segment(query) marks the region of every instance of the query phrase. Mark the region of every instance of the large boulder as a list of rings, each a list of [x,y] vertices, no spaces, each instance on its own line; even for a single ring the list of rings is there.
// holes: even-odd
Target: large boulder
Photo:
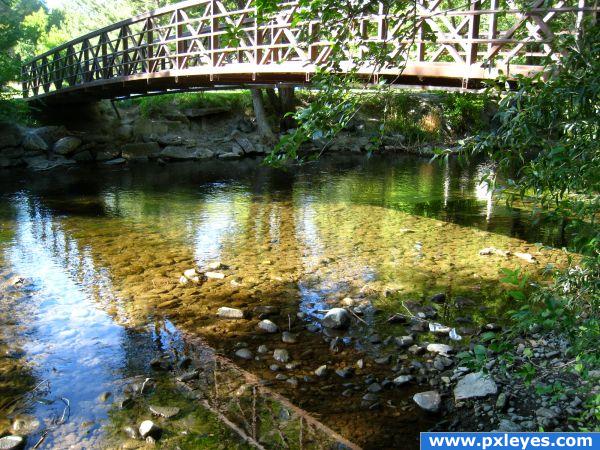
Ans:
[[[340,329],[346,329],[350,326],[351,319],[350,315],[346,309],[342,308],[333,308],[327,312],[322,321],[322,325],[327,328]]]
[[[82,142],[80,138],[69,136],[60,139],[54,144],[53,149],[53,153],[64,156],[68,156],[74,153],[78,149]]]
[[[481,372],[467,374],[467,375],[458,382],[454,390],[455,401],[458,401],[473,398],[485,397],[489,395],[493,395],[497,393],[497,386],[493,379],[488,375]]]
[[[48,144],[39,136],[32,132],[25,134],[22,145],[25,150],[33,152],[46,152],[49,148]]]
[[[129,160],[145,160],[156,157],[160,154],[160,148],[157,142],[143,142],[141,143],[135,143],[125,144],[121,149],[121,154],[124,159]]]

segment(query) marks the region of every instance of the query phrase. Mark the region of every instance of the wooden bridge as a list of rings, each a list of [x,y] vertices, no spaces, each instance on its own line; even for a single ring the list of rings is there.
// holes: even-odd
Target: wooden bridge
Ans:
[[[298,20],[300,8],[296,2],[282,2],[277,13],[261,21],[252,0],[242,7],[231,8],[226,0],[188,0],[131,18],[93,32],[57,47],[22,66],[22,95],[29,100],[56,103],[78,102],[160,92],[285,83],[308,84],[318,67],[328,65],[333,43],[323,39],[321,31],[327,23]],[[368,82],[384,78],[393,83],[431,86],[472,88],[481,85],[482,80],[494,78],[501,72],[510,75],[530,75],[542,69],[542,61],[553,54],[552,42],[558,34],[577,32],[586,14],[598,14],[597,6],[586,6],[586,0],[534,0],[527,9],[519,8],[515,0],[468,0],[458,8],[452,0],[417,0],[396,3],[414,8],[414,31],[409,39],[400,31],[406,18],[373,1],[373,12],[361,15],[351,23],[360,39],[356,46],[348,45],[340,70],[349,71],[353,66]],[[356,63],[370,44],[385,47],[393,62],[379,67]]]

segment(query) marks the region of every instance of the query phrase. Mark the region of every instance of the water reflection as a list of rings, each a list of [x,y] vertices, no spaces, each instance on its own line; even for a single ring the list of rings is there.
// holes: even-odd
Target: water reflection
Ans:
[[[73,422],[60,429],[60,438],[82,447],[99,438],[107,407],[97,401],[103,391],[112,391],[134,372],[143,372],[154,352],[165,348],[183,352],[178,330],[201,336],[230,357],[241,340],[254,348],[263,343],[271,348],[283,345],[279,336],[256,335],[256,318],[233,324],[217,320],[214,313],[219,306],[239,307],[251,313],[261,306],[273,306],[278,312],[271,317],[279,326],[299,334],[298,344],[285,345],[299,365],[288,373],[298,378],[311,374],[324,360],[336,367],[354,363],[359,357],[372,358],[388,350],[367,340],[372,333],[406,333],[402,327],[391,331],[376,310],[392,313],[407,299],[418,303],[436,291],[446,291],[453,302],[460,294],[473,298],[473,309],[458,308],[454,302],[444,306],[441,317],[450,322],[467,313],[475,323],[501,313],[496,280],[502,261],[478,256],[479,249],[490,246],[534,252],[541,265],[560,262],[562,256],[556,251],[534,247],[531,242],[561,243],[560,231],[543,222],[532,224],[527,213],[494,204],[490,191],[478,182],[486,166],[463,168],[450,161],[439,167],[416,157],[394,159],[325,160],[317,165],[286,173],[272,171],[248,159],[237,163],[179,164],[163,168],[152,166],[100,171],[92,176],[84,170],[19,180],[13,175],[0,178],[0,230],[9,237],[0,240],[0,251],[9,271],[34,280],[37,291],[31,316],[23,319],[25,351],[37,380],[50,380],[53,399],[68,398],[73,406]],[[295,390],[286,383],[276,387],[333,426],[367,446],[380,442],[384,433],[389,445],[397,445],[407,433],[414,438],[417,429],[430,425],[430,419],[418,415],[407,400],[412,390],[390,393],[390,400],[409,409],[365,413],[359,409],[361,391],[351,394],[359,398],[330,399],[320,381]],[[306,331],[305,326],[318,324],[321,313],[348,295],[374,307],[366,310],[363,320],[345,336],[346,350],[332,356],[324,336]],[[177,283],[184,270],[219,259],[226,264],[225,278],[199,285]],[[266,359],[245,362],[246,368],[274,382]],[[368,367],[376,376],[389,377],[390,367]],[[34,405],[31,414],[47,417],[49,409]],[[51,449],[57,435],[43,444]]]

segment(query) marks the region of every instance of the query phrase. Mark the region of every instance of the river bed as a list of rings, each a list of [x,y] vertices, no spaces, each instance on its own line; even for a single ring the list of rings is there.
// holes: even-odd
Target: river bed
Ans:
[[[200,337],[207,351],[223,355],[348,440],[366,448],[418,448],[418,431],[445,428],[452,417],[424,413],[410,400],[414,393],[431,389],[454,370],[416,371],[414,361],[429,367],[432,356],[414,355],[396,345],[393,338],[413,333],[417,342],[452,343],[451,339],[406,325],[387,322],[392,314],[414,314],[455,328],[465,342],[486,323],[502,323],[507,306],[499,281],[501,267],[521,268],[543,283],[543,270],[566,261],[560,229],[543,221],[533,221],[529,212],[496,202],[479,178],[488,168],[484,163],[461,168],[457,163],[429,164],[427,159],[411,156],[365,158],[345,156],[328,158],[300,169],[281,171],[263,167],[258,160],[121,167],[75,168],[63,173],[0,173],[0,436],[10,431],[16,419],[24,416],[35,429],[29,432],[28,449],[43,438],[38,448],[124,448],[118,438],[125,414],[115,411],[115,403],[135,380],[166,377],[151,368],[152,362],[167,355],[196,357],[186,337]],[[187,439],[172,437],[162,448],[230,448],[245,445],[208,413],[203,415],[177,396],[183,416],[175,427]],[[351,304],[357,313],[349,330],[335,333],[320,326],[325,310]],[[198,283],[180,280],[186,270],[196,267],[223,275]],[[223,306],[241,309],[245,320],[221,320],[216,313]],[[401,387],[389,387],[389,381],[403,373],[414,373],[417,382]],[[279,327],[276,333],[262,333],[256,325],[265,316]],[[482,249],[491,247],[510,252],[510,256],[479,254]],[[274,349],[286,350],[290,361],[278,362],[272,358]],[[367,402],[364,397],[374,383],[385,387]],[[235,356],[241,347],[251,352],[251,360]],[[334,371],[352,368],[351,378],[339,377]],[[320,378],[313,371],[326,364],[329,374]],[[443,293],[443,301],[431,302],[432,296]],[[282,343],[282,330],[293,335]],[[156,400],[170,402],[164,391]],[[531,255],[531,259],[513,256],[519,253]]]

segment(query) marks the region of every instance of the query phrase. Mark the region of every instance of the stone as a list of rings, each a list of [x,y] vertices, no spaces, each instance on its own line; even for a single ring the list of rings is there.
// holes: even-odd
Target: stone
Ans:
[[[71,136],[67,136],[62,138],[55,143],[54,142],[53,151],[56,154],[64,156],[68,156],[74,153],[81,144],[83,142],[79,138]]]
[[[150,405],[149,408],[152,414],[168,419],[173,417],[179,414],[180,410],[178,407],[174,407],[158,406]]]
[[[267,333],[277,333],[279,330],[278,326],[273,322],[267,319],[265,319],[260,321],[257,325],[258,328],[263,331]]]
[[[196,148],[190,148],[183,146],[166,146],[160,153],[159,157],[163,159],[170,160],[177,160],[182,161],[187,160],[191,160],[208,159],[213,157],[214,153],[210,149],[200,147]]]
[[[399,386],[405,385],[406,384],[410,382],[414,379],[414,377],[410,375],[400,375],[393,380],[394,385]]]
[[[104,161],[103,162],[104,165],[109,165],[109,166],[125,164],[127,161],[126,159],[122,158],[118,157],[120,158],[116,158]]]
[[[34,133],[27,133],[24,138],[22,145],[25,150],[36,152],[44,152],[48,151],[49,147],[48,145],[41,137]]]
[[[535,263],[536,261],[535,257],[532,255],[528,253],[515,252],[514,255],[515,256],[526,261],[527,262],[531,263]]]
[[[506,256],[510,255],[510,252],[495,248],[496,247],[489,247],[487,248],[482,249],[479,251],[479,255],[486,256],[493,255],[502,256],[506,257]]]
[[[129,161],[140,160],[145,160],[159,156],[160,152],[160,148],[158,143],[154,142],[142,142],[138,143],[131,143],[123,145],[121,149],[121,156],[125,159]]]
[[[145,439],[148,437],[151,437],[155,439],[159,437],[161,432],[160,428],[150,420],[145,420],[140,424],[139,429],[139,433],[142,438]]]
[[[69,134],[64,126],[44,126],[36,129],[31,132],[35,134],[43,140],[49,148],[56,142]]]
[[[273,354],[273,358],[277,361],[283,363],[287,363],[290,359],[289,352],[285,349],[275,349]]]
[[[382,386],[378,383],[371,383],[367,389],[367,390],[372,393],[378,393],[382,391],[383,390]]]
[[[235,352],[235,356],[245,360],[249,360],[253,359],[253,357],[252,353],[249,349],[245,348],[241,348],[243,349],[240,349]]]
[[[253,122],[249,119],[244,117],[239,120],[237,124],[237,129],[242,132],[245,133],[250,133],[254,131],[256,127]]]
[[[381,365],[386,365],[391,363],[391,355],[381,357],[373,359],[375,363]]]
[[[522,427],[519,425],[507,419],[501,419],[498,428],[494,431],[503,432],[518,432],[522,431]]]
[[[217,312],[217,314],[220,318],[233,319],[243,319],[244,317],[244,313],[240,309],[225,307],[220,307]]]
[[[503,392],[498,395],[495,406],[496,408],[497,409],[501,411],[504,410],[507,404],[507,395]]]
[[[209,272],[205,272],[205,274],[206,278],[215,280],[224,279],[225,277],[226,276],[222,273],[218,272],[214,272],[208,271]]]
[[[340,329],[347,329],[350,324],[350,315],[346,309],[342,308],[334,308],[328,311],[322,320],[322,325],[327,328]]]
[[[402,348],[406,348],[411,346],[414,342],[414,338],[410,335],[406,335],[406,336],[395,337],[394,341],[398,347]]]
[[[349,297],[345,297],[347,298],[342,299],[341,304],[342,306],[347,307],[352,307],[356,305],[356,304],[355,300]]]
[[[23,437],[16,435],[11,435],[0,438],[0,450],[15,450],[22,449],[25,443]]]
[[[351,378],[354,374],[354,369],[351,367],[344,367],[346,368],[341,368],[336,370],[335,373],[342,378],[346,378],[344,379]]]
[[[67,166],[76,164],[76,162],[62,157],[52,158],[54,159],[48,159],[42,155],[37,157],[29,158],[24,158],[25,163],[31,170],[38,171],[42,171],[51,170],[63,166]]]
[[[265,354],[269,351],[267,346],[263,344],[264,345],[260,345],[257,350],[257,353],[261,354]]]
[[[481,372],[468,374],[459,380],[454,390],[455,401],[465,400],[466,399],[484,397],[496,394],[498,389],[496,384],[490,376]]]
[[[0,123],[0,149],[8,147],[16,147],[20,145],[22,141],[22,131],[20,127],[14,124],[10,123]]]
[[[407,323],[408,319],[405,315],[397,313],[390,316],[387,320],[387,322],[393,324]]]
[[[323,377],[327,375],[328,371],[327,365],[322,365],[315,370],[314,373],[316,376]]]
[[[176,378],[178,380],[177,381],[181,382],[186,383],[199,378],[199,372],[198,370],[195,370],[184,373]]]
[[[282,341],[285,343],[293,344],[297,342],[297,338],[296,334],[286,331],[285,330],[282,334]]]
[[[136,429],[130,426],[126,426],[122,429],[124,433],[128,438],[136,440],[140,439],[140,435]]]
[[[555,419],[560,416],[556,412],[549,408],[543,407],[539,407],[535,412],[535,413],[538,418],[551,419],[549,420]]]
[[[447,326],[445,326],[439,323],[433,322],[429,322],[428,327],[429,327],[429,331],[436,334],[449,334],[451,330],[451,328]]]
[[[434,413],[439,411],[441,404],[441,397],[438,391],[427,391],[425,392],[418,393],[413,396],[413,401],[422,409],[426,411]]]
[[[94,158],[92,154],[89,150],[84,150],[73,155],[73,160],[80,163],[90,162],[94,160]]]
[[[453,351],[452,347],[446,344],[432,343],[433,344],[428,344],[426,348],[428,352],[440,354],[446,356]]]
[[[104,402],[108,401],[108,400],[111,396],[111,392],[105,392],[101,394],[100,394],[99,398],[98,398],[100,402],[104,403]]]
[[[411,345],[408,349],[409,352],[414,355],[418,355],[423,353],[424,352],[424,348],[420,346],[415,344],[416,345]]]

